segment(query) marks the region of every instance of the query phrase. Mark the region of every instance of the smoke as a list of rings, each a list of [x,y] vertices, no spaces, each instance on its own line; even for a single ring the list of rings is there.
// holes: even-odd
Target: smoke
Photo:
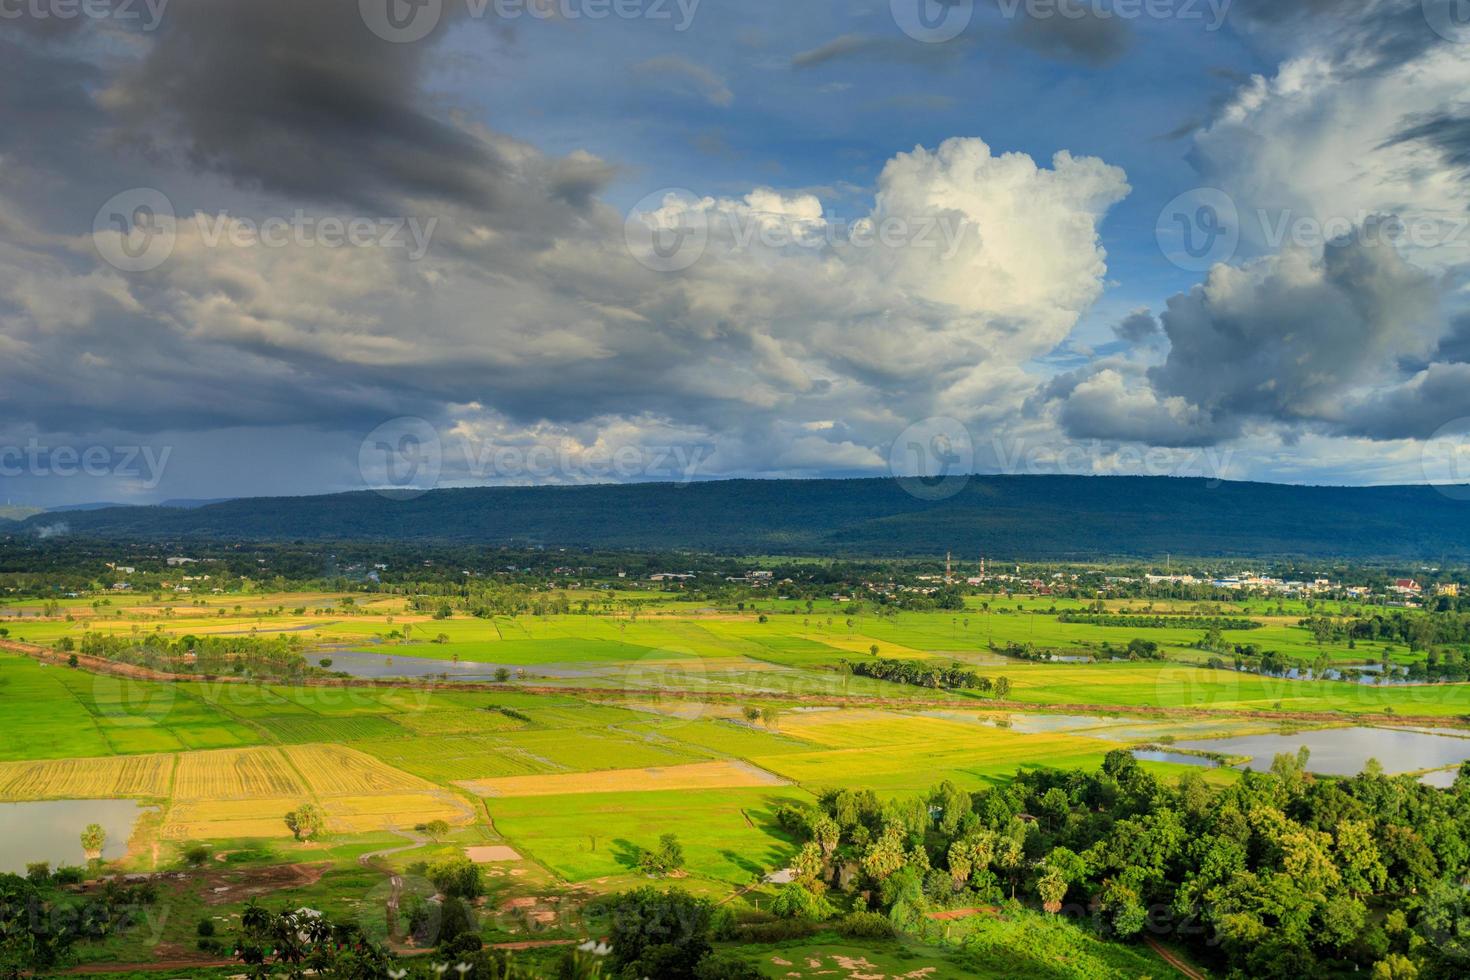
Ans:
[[[34,531],[40,540],[46,540],[57,537],[63,537],[70,533],[70,528],[68,523],[64,522],[37,527]]]

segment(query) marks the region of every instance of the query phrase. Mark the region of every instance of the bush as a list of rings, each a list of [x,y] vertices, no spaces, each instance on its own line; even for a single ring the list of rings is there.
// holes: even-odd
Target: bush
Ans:
[[[897,930],[885,916],[874,912],[858,911],[845,916],[837,923],[836,930],[844,937],[854,939],[887,939],[897,936]]]
[[[732,953],[710,954],[699,961],[694,972],[695,980],[763,980],[764,975],[754,966]]]
[[[51,881],[51,872],[48,862],[35,862],[26,864],[26,878],[34,884],[45,885]]]
[[[835,915],[835,908],[823,897],[815,894],[799,884],[787,884],[779,890],[771,905],[771,912],[781,919],[794,919],[812,922],[822,921]]]
[[[761,944],[779,943],[791,940],[807,939],[821,932],[823,928],[819,923],[797,919],[780,919],[772,921],[747,923],[739,926],[734,930],[736,940],[744,943]]]
[[[64,866],[56,869],[52,876],[53,882],[58,885],[74,885],[81,884],[85,879],[85,869],[77,866]]]
[[[203,844],[192,844],[185,848],[182,855],[185,862],[192,867],[200,867],[208,861],[210,854],[210,848]]]

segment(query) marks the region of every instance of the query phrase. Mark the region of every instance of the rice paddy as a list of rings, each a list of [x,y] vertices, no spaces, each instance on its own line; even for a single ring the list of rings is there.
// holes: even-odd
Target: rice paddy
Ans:
[[[60,618],[13,606],[3,610],[12,638],[49,644],[92,631],[300,635],[314,662],[346,649],[390,663],[426,660],[504,668],[506,683],[494,690],[431,681],[413,686],[306,686],[203,679],[186,684],[137,681],[0,654],[0,696],[8,721],[0,730],[0,801],[119,798],[158,803],[159,817],[139,832],[165,842],[263,840],[292,847],[283,815],[307,801],[323,808],[332,836],[364,840],[440,820],[475,835],[476,846],[510,848],[540,875],[600,888],[631,880],[638,850],[676,832],[686,849],[690,879],[719,893],[785,865],[795,849],[771,818],[774,806],[837,786],[868,787],[884,795],[920,794],[946,778],[970,789],[1003,781],[1023,766],[1093,767],[1116,748],[1143,742],[1276,731],[1280,712],[1337,712],[1345,723],[1389,714],[1447,717],[1470,713],[1470,686],[1400,687],[1276,679],[1201,667],[1194,630],[1151,629],[1172,659],[1166,662],[1032,663],[1002,658],[990,646],[1016,641],[1095,651],[1103,640],[1126,644],[1128,631],[1057,621],[1050,600],[1022,599],[950,613],[851,616],[839,603],[820,603],[812,612],[772,600],[761,613],[703,610],[655,600],[638,616],[560,615],[430,620],[397,597],[362,599],[349,608],[331,593],[168,602],[128,595],[101,609],[68,600]],[[957,662],[1011,684],[1004,706],[981,694],[906,687],[841,671],[842,661],[869,658],[875,645],[883,657]],[[1292,615],[1263,617],[1264,626],[1238,638],[1293,654],[1362,662],[1383,656],[1378,648],[1318,650]],[[1202,709],[1198,717],[1140,716],[1139,708]],[[1187,771],[1182,765],[1150,764],[1164,777]],[[1233,779],[1233,772],[1205,771],[1211,780]]]

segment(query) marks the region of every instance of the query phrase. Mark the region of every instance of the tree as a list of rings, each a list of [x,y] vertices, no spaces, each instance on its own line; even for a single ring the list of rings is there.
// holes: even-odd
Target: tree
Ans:
[[[97,823],[93,823],[86,826],[80,836],[81,845],[85,854],[88,859],[99,859],[102,855],[106,843],[107,835],[105,829]]]
[[[761,709],[761,716],[763,724],[769,729],[773,729],[777,727],[780,715],[779,710],[773,706],[767,705]]]
[[[25,975],[49,973],[51,968],[65,957],[75,939],[70,917],[53,915],[53,906],[45,901],[34,883],[15,874],[0,874],[0,976],[15,978]]]
[[[650,875],[661,876],[667,875],[683,867],[685,858],[677,834],[665,833],[660,838],[659,845],[653,850],[644,850],[639,853],[638,865],[641,870]]]
[[[326,821],[325,815],[317,805],[307,802],[285,815],[285,823],[297,841],[307,841],[317,838],[325,831]]]
[[[429,865],[426,875],[440,894],[450,897],[472,900],[480,896],[483,890],[483,882],[479,867],[463,855],[443,858]]]
[[[233,945],[236,957],[247,966],[246,975],[255,980],[284,977],[294,980],[310,975],[334,977],[338,980],[375,980],[393,973],[394,963],[391,954],[364,936],[356,926],[334,924],[321,914],[309,909],[271,913],[253,902],[241,913],[241,930]]]
[[[743,710],[742,714],[746,721],[753,724],[761,717],[761,711],[759,708],[752,706],[746,706]]]
[[[1011,682],[1007,677],[1001,676],[996,679],[994,685],[994,691],[997,699],[1005,699],[1009,694],[1012,688]]]
[[[1401,954],[1391,953],[1374,965],[1372,973],[1372,980],[1416,980],[1419,976],[1419,971],[1412,961]]]
[[[502,684],[508,682],[511,677],[511,672],[508,668],[500,667],[495,670],[494,675],[495,681]]]
[[[333,663],[332,658],[321,658],[319,661],[319,666],[323,669],[330,669]]]
[[[672,980],[687,980],[696,976],[696,968],[711,951],[709,938],[714,909],[708,901],[694,897],[679,889],[664,891],[649,887],[621,894],[613,903],[610,915],[609,941],[611,962],[626,976],[668,978]]]
[[[424,824],[424,831],[429,837],[437,842],[449,834],[450,828],[447,822],[441,819],[437,819]]]

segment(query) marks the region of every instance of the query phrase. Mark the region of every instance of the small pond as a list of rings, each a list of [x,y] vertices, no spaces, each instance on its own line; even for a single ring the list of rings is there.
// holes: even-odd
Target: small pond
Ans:
[[[110,860],[123,856],[135,822],[145,810],[135,800],[66,800],[14,803],[0,803],[0,872],[23,873],[28,863],[47,861],[53,867],[85,864],[86,859],[79,838],[85,827],[92,823],[100,824],[108,835],[103,857]]]
[[[1215,752],[1233,756],[1251,755],[1250,767],[1258,771],[1268,770],[1276,754],[1296,752],[1303,745],[1310,750],[1309,771],[1323,774],[1348,776],[1360,773],[1369,758],[1377,759],[1390,774],[1442,768],[1470,759],[1470,739],[1403,729],[1355,727],[1306,731],[1291,735],[1269,734],[1177,742],[1177,747]]]

